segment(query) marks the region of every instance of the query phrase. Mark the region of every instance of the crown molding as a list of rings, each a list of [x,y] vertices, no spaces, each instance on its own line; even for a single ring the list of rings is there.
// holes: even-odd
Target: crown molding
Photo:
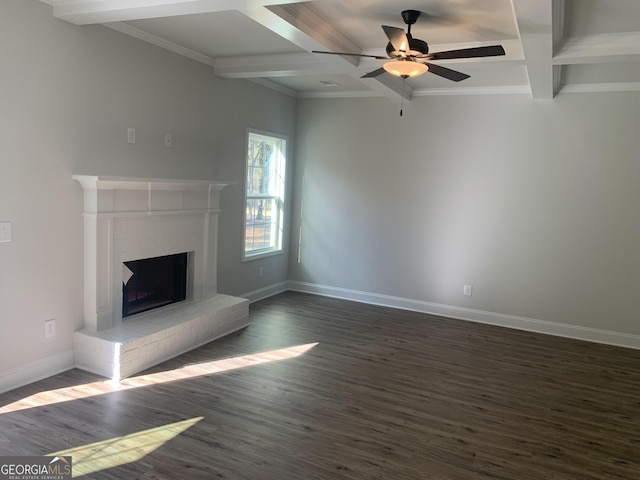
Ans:
[[[373,90],[365,90],[361,91],[335,91],[333,92],[329,91],[325,92],[321,91],[301,92],[297,93],[297,98],[308,99],[317,99],[350,98],[381,98],[385,96],[381,93]]]
[[[182,46],[170,41],[149,33],[123,22],[106,23],[104,26],[154,45],[180,55],[210,66],[214,65],[213,59],[205,55]]]
[[[267,78],[257,77],[253,78],[248,78],[246,79],[254,83],[292,97],[297,97],[298,92],[294,90],[277,83]]]
[[[459,95],[488,95],[507,94],[511,95],[516,94],[531,94],[531,88],[527,85],[514,85],[510,86],[499,86],[477,87],[460,87],[424,89],[418,89],[414,91],[413,96],[416,97],[426,96]]]

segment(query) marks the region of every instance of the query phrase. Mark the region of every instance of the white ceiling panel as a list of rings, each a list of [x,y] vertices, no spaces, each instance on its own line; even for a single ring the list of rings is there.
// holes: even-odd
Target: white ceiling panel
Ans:
[[[640,1],[636,0],[566,0],[566,16],[565,35],[570,36],[579,36],[640,31]]]
[[[341,2],[323,1],[317,3],[317,8],[341,30],[345,32],[364,49],[377,48],[383,49],[388,41],[381,28],[381,24],[405,28],[401,14],[404,9],[413,9],[423,12],[412,29],[413,36],[426,41],[430,44],[446,44],[515,39],[518,35],[510,0],[434,0],[410,3],[393,1],[383,2],[376,0],[352,2]]]
[[[183,46],[213,58],[280,53],[302,52],[303,50],[257,22],[237,11],[223,11],[221,12],[186,15],[127,21],[128,25]]]
[[[610,84],[631,82],[633,83],[640,82],[640,62],[627,62],[623,63],[607,63],[585,64],[570,65],[565,68],[563,80],[565,84],[575,85],[576,84],[582,84],[603,83]]]

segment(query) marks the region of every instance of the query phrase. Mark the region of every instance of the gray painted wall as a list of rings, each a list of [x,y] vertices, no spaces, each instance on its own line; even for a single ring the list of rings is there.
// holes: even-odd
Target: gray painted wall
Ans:
[[[552,101],[535,102],[523,95],[422,97],[414,100],[401,119],[398,106],[384,99],[299,100],[297,122],[296,191],[298,202],[293,215],[294,230],[302,226],[301,264],[296,263],[296,248],[291,251],[290,278],[300,289],[448,314],[553,333],[559,323],[563,334],[590,338],[589,328],[622,333],[622,344],[640,345],[640,308],[637,292],[640,267],[640,134],[640,94],[634,93],[560,95]],[[463,284],[473,284],[473,296],[463,296]]]
[[[462,316],[482,320],[502,320],[510,326],[531,327],[527,319],[552,332],[554,324],[579,330],[617,332],[640,347],[640,312],[635,292],[640,264],[639,188],[640,96],[636,93],[561,95],[549,102],[534,102],[527,96],[427,97],[415,99],[400,119],[397,105],[384,99],[297,100],[244,81],[216,79],[210,68],[99,26],[79,27],[52,18],[51,7],[32,0],[5,0],[0,5],[0,43],[2,108],[0,112],[0,221],[12,221],[14,242],[0,244],[0,391],[72,365],[72,334],[82,323],[82,188],[70,179],[73,173],[149,177],[211,178],[237,182],[223,191],[220,222],[219,291],[235,295],[265,291],[290,282],[294,287]],[[245,129],[249,127],[290,135],[293,210],[289,254],[241,263],[242,187]],[[44,340],[44,319],[57,320],[57,336]],[[126,127],[137,128],[137,145],[126,145]],[[163,147],[163,133],[172,132],[175,146],[169,150]],[[302,227],[302,263],[297,263],[298,228]],[[473,297],[462,296],[463,284],[473,284]]]
[[[240,294],[260,288],[265,284],[287,281],[287,255],[270,257],[263,280],[253,275],[254,263],[240,263],[243,166],[245,128],[249,126],[294,136],[295,100],[246,81],[226,81],[215,77],[211,68],[100,26],[78,27],[53,18],[51,7],[33,0],[4,0],[0,5],[0,206],[0,221],[12,221],[13,242],[0,244],[0,391],[73,365],[72,333],[82,325],[83,223],[82,187],[71,179],[71,174],[78,174],[231,180],[236,184],[225,189],[221,200],[219,266],[219,292]],[[44,339],[44,320],[56,318],[57,335],[51,339]],[[136,127],[137,144],[126,144],[126,127]],[[164,149],[163,140],[165,132],[173,133],[173,149]]]

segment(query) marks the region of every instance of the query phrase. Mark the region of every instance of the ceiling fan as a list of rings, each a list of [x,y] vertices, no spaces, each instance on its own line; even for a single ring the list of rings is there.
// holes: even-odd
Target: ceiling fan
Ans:
[[[313,53],[374,58],[381,60],[389,60],[383,66],[362,76],[361,78],[369,78],[378,76],[386,71],[404,79],[421,75],[428,71],[444,78],[458,82],[470,77],[469,75],[438,65],[427,62],[433,60],[457,59],[496,56],[505,55],[505,49],[500,45],[467,48],[433,53],[429,53],[428,42],[412,37],[411,32],[411,26],[415,23],[422,12],[415,10],[406,10],[401,12],[402,18],[408,27],[406,33],[400,28],[382,25],[383,30],[389,40],[386,49],[388,57],[354,53],[319,51],[311,51]]]

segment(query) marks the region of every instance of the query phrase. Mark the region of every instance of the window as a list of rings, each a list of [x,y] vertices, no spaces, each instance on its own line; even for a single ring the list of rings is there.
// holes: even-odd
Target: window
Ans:
[[[246,176],[246,192],[244,244],[243,255],[246,259],[282,251],[286,157],[287,138],[249,129],[247,139]]]

